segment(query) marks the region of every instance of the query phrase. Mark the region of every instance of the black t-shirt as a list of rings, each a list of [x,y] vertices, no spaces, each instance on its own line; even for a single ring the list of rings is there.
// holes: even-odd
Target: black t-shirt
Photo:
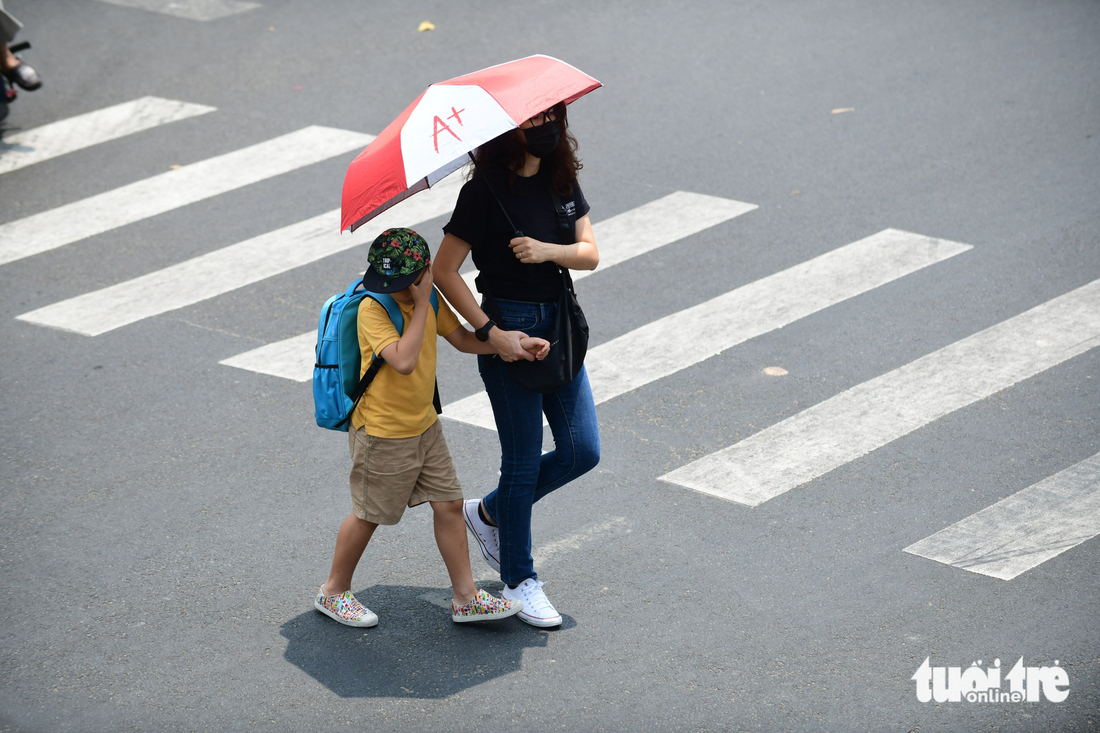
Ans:
[[[511,174],[502,170],[478,173],[462,187],[451,220],[442,229],[470,244],[474,263],[485,286],[495,297],[530,302],[553,302],[561,295],[562,280],[555,263],[523,264],[517,259],[508,244],[513,237],[513,231],[482,176],[488,179],[515,226],[526,236],[548,243],[559,243],[558,219],[545,177],[541,173],[528,178],[516,175],[510,186]],[[586,216],[590,208],[579,186],[574,184],[571,196],[560,198],[569,215],[571,233],[575,230],[576,219]]]

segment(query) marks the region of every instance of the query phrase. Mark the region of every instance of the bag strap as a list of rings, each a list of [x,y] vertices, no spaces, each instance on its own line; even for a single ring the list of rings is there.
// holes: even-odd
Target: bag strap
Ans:
[[[557,217],[559,244],[572,243],[575,237],[569,222],[569,217],[549,176],[544,176]],[[499,324],[504,322],[493,294],[486,286],[481,273],[475,279],[476,288],[484,295],[483,306],[490,318]],[[486,186],[502,212],[515,237],[524,237],[523,233],[514,225],[507,211],[487,177],[478,166],[475,157],[471,151],[468,155],[479,175],[484,181]],[[556,264],[562,277],[563,288],[575,296],[572,279],[567,269]]]
[[[569,217],[549,176],[545,176],[545,180],[554,206],[558,224],[558,232],[559,244],[564,245],[574,243],[575,237],[575,229],[570,226]],[[558,268],[562,275],[564,285],[569,291],[574,293],[572,279],[567,269],[559,265]]]
[[[559,244],[570,244],[575,242],[575,235],[571,230],[568,215],[565,208],[562,204],[559,196],[549,176],[545,176],[545,181],[553,203],[557,217]]]
[[[516,238],[525,236],[513,223],[507,211],[490,182],[478,165],[472,150],[468,155],[481,179],[483,180],[491,195],[498,205],[506,220],[509,226],[513,231],[515,239]]]
[[[554,207],[558,223],[558,232],[559,244],[573,243],[574,236],[568,215],[552,182],[548,176],[544,176]],[[468,155],[480,177],[484,182],[514,233],[514,237],[524,237],[523,233],[514,224],[507,211],[487,177],[480,168],[473,153],[469,151]],[[485,288],[480,273],[475,279],[475,285],[482,294],[486,296],[486,303],[491,308],[490,317],[499,322],[501,320],[499,310],[496,306],[495,299],[489,290]],[[573,293],[573,283],[567,269],[557,266],[563,278],[563,285]]]

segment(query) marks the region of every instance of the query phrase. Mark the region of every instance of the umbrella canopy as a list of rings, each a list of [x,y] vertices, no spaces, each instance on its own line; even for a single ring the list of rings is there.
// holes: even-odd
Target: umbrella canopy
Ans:
[[[355,229],[408,196],[431,186],[466,163],[470,152],[482,144],[518,126],[531,117],[559,102],[569,103],[600,86],[600,82],[564,62],[548,56],[536,55],[492,67],[430,86],[350,164],[343,186],[341,229]]]

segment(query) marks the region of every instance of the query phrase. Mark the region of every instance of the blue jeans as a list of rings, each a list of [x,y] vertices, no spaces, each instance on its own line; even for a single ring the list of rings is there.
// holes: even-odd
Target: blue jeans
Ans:
[[[479,370],[492,406],[502,451],[500,479],[497,488],[483,499],[487,514],[499,526],[501,580],[512,587],[529,578],[537,579],[531,552],[531,514],[533,503],[595,467],[599,461],[600,441],[594,402],[586,371],[582,369],[572,383],[550,394],[542,394],[517,386],[511,379],[507,366],[499,357],[479,355]],[[535,303],[497,299],[503,330],[519,330],[530,336],[542,336],[552,326],[557,303]],[[542,455],[544,413],[554,437],[555,450]]]

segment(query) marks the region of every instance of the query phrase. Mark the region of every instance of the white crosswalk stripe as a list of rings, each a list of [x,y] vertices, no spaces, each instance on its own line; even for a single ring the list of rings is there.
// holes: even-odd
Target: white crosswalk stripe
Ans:
[[[364,236],[370,241],[387,228],[422,221],[443,215],[453,209],[461,181],[458,177],[440,183],[435,188],[402,202],[359,229],[354,237],[340,234],[340,210],[335,210],[131,280],[47,306],[19,316],[19,320],[92,336],[214,297],[304,265],[361,244]]]
[[[682,191],[678,191],[654,201],[593,225],[593,232],[600,251],[600,264],[596,270],[571,270],[570,275],[574,283],[596,272],[602,272],[611,267],[692,235],[756,209],[757,205],[729,199]],[[477,269],[463,274],[463,278],[472,293],[478,293],[475,283]]]
[[[108,4],[139,9],[175,17],[198,21],[212,21],[261,7],[260,3],[241,0],[99,0]]]
[[[1100,279],[844,392],[725,449],[661,476],[661,480],[752,507],[782,494],[951,413],[1100,345]]]
[[[221,361],[220,364],[272,376],[303,382],[311,380],[316,359],[317,330],[315,329],[298,336],[272,343],[234,356]]]
[[[0,265],[53,249],[199,201],[364,147],[374,137],[360,133],[317,126],[311,126],[265,142],[192,164],[116,189],[0,226]]]
[[[1010,580],[1048,560],[1100,534],[1100,453],[1012,495],[906,548],[906,552],[969,571],[1004,580]]]
[[[593,230],[600,248],[600,272],[621,263],[756,209],[756,205],[733,200],[680,191],[595,224]],[[312,378],[316,340],[316,329],[288,339],[263,346],[220,362],[226,365],[298,381],[307,381]],[[462,276],[472,291],[477,293],[473,281],[478,271],[470,271]],[[571,271],[574,282],[596,271]]]
[[[601,403],[699,363],[738,344],[970,249],[969,245],[888,229],[637,329],[590,350],[585,361],[596,404]],[[495,430],[491,406],[484,391],[444,407],[445,418]]]
[[[6,135],[0,143],[0,175],[89,147],[173,122],[215,111],[214,107],[159,98],[150,96],[62,120],[23,132]]]

